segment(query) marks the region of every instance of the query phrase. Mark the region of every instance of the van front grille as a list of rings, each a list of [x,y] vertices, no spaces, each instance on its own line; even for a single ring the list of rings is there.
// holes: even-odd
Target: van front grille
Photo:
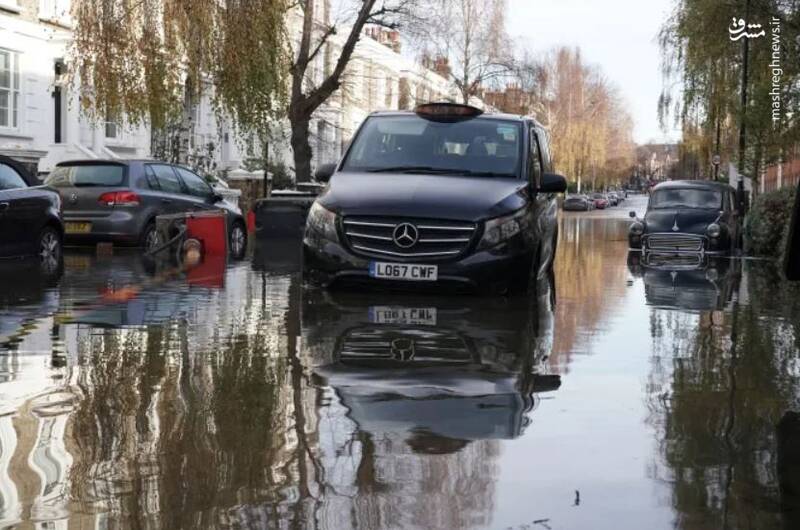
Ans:
[[[462,254],[469,248],[477,228],[474,223],[455,221],[392,217],[345,217],[342,222],[345,236],[349,246],[355,253],[369,257],[392,259],[413,259],[440,260],[454,258]]]

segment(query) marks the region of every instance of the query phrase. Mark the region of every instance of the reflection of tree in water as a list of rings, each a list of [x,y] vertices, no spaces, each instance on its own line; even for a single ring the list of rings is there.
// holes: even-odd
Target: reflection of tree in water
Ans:
[[[706,312],[695,315],[652,309],[653,361],[649,399],[652,414],[650,420],[655,427],[660,444],[663,462],[655,465],[655,474],[673,484],[673,501],[677,514],[677,526],[684,528],[771,528],[780,526],[778,481],[776,467],[776,425],[786,410],[797,406],[798,392],[797,340],[800,321],[800,305],[794,292],[759,268],[751,267],[745,298],[723,314]]]
[[[85,346],[77,378],[82,397],[72,421],[73,497],[100,512],[112,511],[111,518],[126,521],[120,526],[152,526],[166,528],[204,528],[249,525],[252,518],[265,521],[292,520],[288,510],[296,502],[301,472],[308,456],[301,453],[315,427],[312,423],[298,441],[295,390],[301,394],[301,407],[313,406],[315,391],[307,387],[292,388],[286,353],[288,342],[285,330],[286,292],[242,316],[241,329],[225,330],[210,349],[193,350],[189,322],[172,321],[135,329],[94,331]],[[245,324],[254,318],[260,325],[255,333]],[[283,336],[276,343],[275,334]]]
[[[626,287],[627,270],[624,266],[627,253],[627,222],[618,220],[602,220],[570,216],[561,218],[558,253],[555,268],[558,305],[556,309],[556,326],[558,330],[551,359],[566,370],[571,352],[582,351],[589,347],[591,337],[613,314],[615,306],[623,295]]]

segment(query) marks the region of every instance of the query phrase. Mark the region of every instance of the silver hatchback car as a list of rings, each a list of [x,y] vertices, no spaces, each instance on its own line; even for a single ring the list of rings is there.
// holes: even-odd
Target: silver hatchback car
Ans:
[[[57,190],[62,198],[65,240],[74,243],[108,241],[138,245],[150,249],[158,242],[154,221],[157,215],[217,209],[226,211],[229,230],[229,248],[233,257],[242,257],[246,249],[246,224],[238,207],[223,200],[202,177],[181,166],[149,160],[79,160],[59,163],[44,183]]]

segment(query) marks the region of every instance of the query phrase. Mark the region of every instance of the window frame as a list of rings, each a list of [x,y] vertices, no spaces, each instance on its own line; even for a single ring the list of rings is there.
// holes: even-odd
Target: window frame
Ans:
[[[0,123],[0,131],[11,132],[18,132],[22,130],[22,124],[24,120],[23,112],[24,106],[23,98],[24,92],[24,81],[22,71],[20,64],[22,55],[20,51],[10,48],[0,47],[0,53],[8,54],[9,66],[9,83],[8,87],[4,87],[0,86],[0,90],[8,91],[8,120],[7,124]],[[15,70],[17,75],[15,88]],[[14,118],[16,110],[16,123],[14,123]]]

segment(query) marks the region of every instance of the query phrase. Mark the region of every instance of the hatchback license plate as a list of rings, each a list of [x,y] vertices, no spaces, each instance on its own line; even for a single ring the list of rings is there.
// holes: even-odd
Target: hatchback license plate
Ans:
[[[408,264],[377,262],[371,262],[369,268],[369,275],[374,278],[413,281],[436,281],[438,277],[438,267],[434,265]]]
[[[420,308],[390,307],[388,306],[374,306],[369,308],[369,322],[376,324],[422,325],[436,325],[437,321],[437,311],[436,307]]]
[[[70,234],[83,234],[90,233],[92,228],[91,223],[83,222],[66,222],[64,226],[65,233]]]

